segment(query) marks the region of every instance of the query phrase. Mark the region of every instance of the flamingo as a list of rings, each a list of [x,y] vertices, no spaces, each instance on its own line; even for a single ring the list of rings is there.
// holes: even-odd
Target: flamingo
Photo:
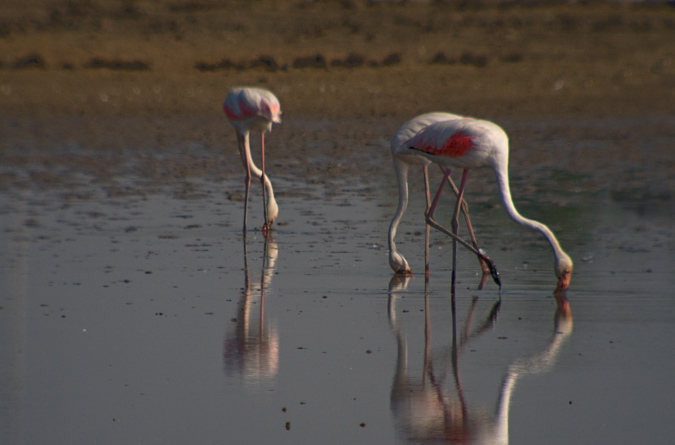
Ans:
[[[265,222],[263,226],[264,233],[272,229],[272,226],[278,215],[278,206],[275,200],[271,181],[265,174],[264,140],[266,131],[271,131],[273,123],[281,124],[281,113],[280,104],[276,96],[270,91],[262,88],[250,87],[238,87],[230,90],[224,102],[223,107],[225,113],[230,122],[235,128],[237,135],[238,145],[243,164],[246,169],[246,182],[243,230],[246,234],[248,200],[251,180],[251,172],[260,179],[263,189],[263,205]],[[249,135],[251,131],[260,131],[262,152],[261,161],[262,171],[254,164],[250,150]]]
[[[397,149],[395,155],[399,156],[405,153],[419,155],[446,168],[445,177],[438,189],[426,217],[427,223],[449,236],[473,252],[479,254],[474,248],[456,235],[458,210],[463,196],[469,169],[492,167],[495,176],[502,203],[509,217],[517,223],[540,232],[548,241],[554,256],[554,271],[557,278],[557,289],[564,290],[569,287],[574,263],[561,247],[553,232],[545,225],[540,222],[526,218],[519,214],[514,205],[510,192],[508,174],[508,154],[509,148],[508,137],[502,128],[490,121],[468,118],[460,118],[433,123],[424,128]],[[450,173],[450,168],[463,168],[462,177],[452,222],[453,232],[449,231],[432,219],[434,211],[446,180]]]
[[[404,144],[422,129],[433,123],[463,118],[461,116],[445,112],[433,112],[420,115],[403,124],[393,136],[390,143],[396,172],[399,192],[399,200],[397,209],[390,224],[388,240],[389,246],[389,260],[390,266],[396,274],[409,274],[413,272],[404,256],[396,249],[395,238],[398,227],[407,208],[408,200],[408,186],[407,179],[410,165],[422,165],[427,202],[427,211],[430,205],[428,178],[428,166],[433,163],[422,155],[405,149]],[[468,214],[468,210],[464,207],[464,212],[470,236],[475,250],[479,251]],[[425,271],[428,275],[428,252],[429,228],[427,224],[426,230]],[[484,262],[480,261],[484,274],[488,272],[488,268]],[[458,192],[452,180],[448,177],[450,183],[456,193]],[[441,167],[441,171],[445,172],[445,168]],[[493,262],[487,260],[488,264]]]

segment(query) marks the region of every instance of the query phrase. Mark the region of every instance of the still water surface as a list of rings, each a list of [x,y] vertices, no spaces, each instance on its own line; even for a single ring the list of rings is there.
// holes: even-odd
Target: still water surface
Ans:
[[[0,312],[0,442],[15,444],[44,443],[510,443],[514,444],[671,443],[675,430],[673,340],[675,336],[675,243],[670,212],[657,205],[639,205],[606,192],[577,194],[550,212],[548,198],[516,200],[523,214],[551,224],[576,266],[567,297],[555,296],[551,254],[542,238],[515,225],[494,204],[471,207],[477,236],[499,267],[504,285],[500,293],[490,280],[480,291],[477,261],[460,252],[455,313],[450,303],[449,263],[451,246],[440,234],[432,234],[431,277],[425,284],[421,202],[412,202],[399,234],[399,246],[418,273],[408,281],[393,280],[387,261],[386,230],[397,200],[392,175],[383,174],[363,183],[350,177],[312,187],[305,195],[279,197],[282,224],[267,241],[256,231],[240,234],[241,204],[214,192],[198,199],[176,199],[167,194],[84,200],[64,200],[57,190],[10,190],[0,195],[2,252]],[[294,178],[280,176],[274,184],[278,190],[293,188]],[[252,195],[252,225],[260,218],[259,195]],[[204,187],[241,188],[238,180]]]

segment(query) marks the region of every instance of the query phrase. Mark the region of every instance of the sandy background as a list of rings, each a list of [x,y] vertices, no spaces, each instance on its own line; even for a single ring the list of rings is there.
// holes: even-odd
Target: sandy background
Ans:
[[[67,163],[71,155],[57,156],[64,143],[73,147],[117,149],[136,147],[158,149],[199,145],[210,155],[235,142],[220,105],[229,88],[238,84],[261,85],[274,91],[281,100],[285,124],[274,129],[273,140],[279,159],[306,155],[303,151],[326,148],[328,156],[340,156],[340,151],[387,140],[399,125],[418,113],[440,110],[487,118],[501,123],[508,119],[639,119],[672,116],[675,102],[675,8],[669,5],[573,4],[534,1],[525,6],[499,1],[430,3],[424,2],[305,1],[73,0],[4,0],[0,6],[0,148],[5,168],[0,183],[5,188],[23,183],[10,167],[32,163]],[[634,136],[625,153],[627,157],[641,130],[654,134],[672,133],[671,119],[660,119],[640,129],[637,121],[625,128],[614,123],[609,135],[577,134],[578,138],[599,137],[620,141],[627,130]],[[224,174],[205,159],[177,159],[162,166],[176,176],[203,175],[213,177]],[[108,169],[120,159],[91,158],[77,160],[101,179],[112,174]],[[61,181],[63,175],[35,171],[32,183]],[[330,132],[306,125],[325,119],[332,121]],[[146,168],[145,175],[158,175],[156,166]],[[513,138],[518,136],[518,127],[506,129]],[[580,132],[571,124],[566,132]]]

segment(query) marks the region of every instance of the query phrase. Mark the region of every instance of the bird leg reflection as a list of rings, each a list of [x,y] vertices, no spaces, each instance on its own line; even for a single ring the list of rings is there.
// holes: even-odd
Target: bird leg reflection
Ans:
[[[436,357],[432,350],[432,333],[430,315],[430,297],[429,286],[425,282],[425,296],[424,307],[425,317],[422,371],[420,376],[414,375],[408,362],[408,348],[403,325],[397,320],[396,301],[396,291],[401,289],[399,281],[391,280],[390,285],[388,309],[390,325],[396,335],[398,355],[391,391],[391,406],[398,428],[408,441],[415,443],[432,443],[459,442],[470,436],[472,429],[485,417],[470,410],[461,383],[459,371],[459,352],[461,347],[455,334],[450,350],[443,350]],[[487,326],[493,324],[498,308],[498,301],[485,322],[474,334],[470,334],[474,318],[475,302],[472,307],[462,337],[466,340],[485,331]],[[452,372],[454,377],[454,391],[447,391],[448,370]],[[453,331],[455,324],[455,311],[453,311]]]
[[[414,375],[413,368],[408,362],[408,349],[403,323],[399,323],[396,316],[394,289],[390,289],[388,310],[391,329],[396,335],[399,354],[391,390],[391,408],[398,434],[406,441],[413,443],[452,443],[509,444],[509,420],[510,400],[518,379],[525,375],[546,372],[552,368],[564,342],[572,331],[572,318],[569,303],[563,292],[555,292],[556,307],[552,337],[540,353],[515,359],[508,365],[496,398],[496,410],[491,410],[484,405],[472,406],[471,395],[475,392],[463,391],[473,388],[463,387],[460,366],[461,353],[470,341],[487,331],[493,326],[500,308],[501,300],[496,301],[484,321],[475,326],[478,297],[473,299],[464,320],[464,325],[457,319],[456,310],[452,311],[453,330],[452,337],[446,348],[439,350],[438,345],[433,352],[430,345],[432,336],[428,302],[429,292],[425,287],[425,322],[422,375]],[[447,372],[453,372],[454,382],[449,382]]]
[[[244,287],[242,291],[237,318],[231,320],[235,323],[235,329],[226,335],[223,354],[224,360],[224,369],[227,374],[234,374],[241,375],[247,382],[256,383],[273,379],[278,372],[279,354],[279,338],[277,329],[273,326],[266,329],[264,308],[265,304],[265,290],[270,284],[275,271],[275,265],[278,254],[278,248],[276,243],[269,237],[264,240],[264,252],[260,283],[258,287],[251,282],[250,278],[246,240],[244,238]],[[257,317],[252,309],[258,294],[260,307]]]

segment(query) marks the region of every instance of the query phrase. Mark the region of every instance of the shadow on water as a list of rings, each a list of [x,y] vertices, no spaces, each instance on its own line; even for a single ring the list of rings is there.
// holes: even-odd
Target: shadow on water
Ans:
[[[261,277],[258,287],[251,281],[248,262],[248,250],[245,236],[243,240],[244,264],[244,285],[238,307],[238,314],[234,329],[226,334],[223,348],[224,370],[227,376],[239,375],[248,384],[273,383],[278,372],[279,358],[279,335],[276,326],[265,323],[265,289],[270,286],[276,269],[276,262],[278,255],[278,245],[271,237],[265,238]],[[257,302],[259,310],[255,312],[254,307]]]
[[[432,331],[429,301],[430,296],[428,279],[425,284],[424,309],[425,314],[423,362],[420,375],[411,373],[409,367],[406,331],[397,319],[396,312],[397,293],[407,287],[408,277],[397,275],[390,282],[389,288],[388,311],[390,326],[397,339],[397,356],[390,396],[390,406],[399,438],[412,443],[454,443],[509,444],[509,412],[511,399],[518,380],[529,374],[543,373],[551,370],[562,345],[572,332],[572,318],[570,306],[564,291],[553,292],[556,304],[552,335],[543,351],[515,359],[506,368],[492,409],[469,401],[463,389],[460,368],[461,354],[472,341],[491,329],[496,324],[501,305],[501,298],[494,302],[487,313],[474,328],[478,297],[472,298],[468,311],[463,320],[463,326],[459,328],[454,300],[454,286],[452,286],[452,333],[450,338],[440,339],[443,346],[440,354],[432,354]]]

